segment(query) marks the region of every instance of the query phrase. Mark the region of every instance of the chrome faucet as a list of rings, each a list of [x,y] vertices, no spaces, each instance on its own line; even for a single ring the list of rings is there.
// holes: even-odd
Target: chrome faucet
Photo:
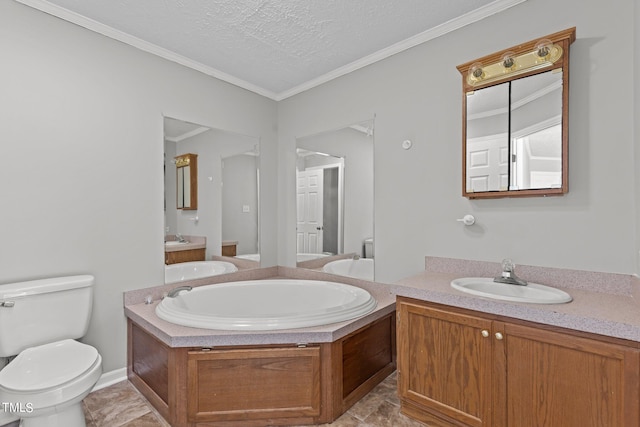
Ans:
[[[182,236],[181,234],[177,233],[175,235],[176,240],[181,243],[185,243],[186,241]]]
[[[527,285],[527,282],[517,277],[515,273],[515,265],[511,259],[504,259],[502,262],[502,272],[500,276],[494,278],[494,282],[514,285],[525,286]]]
[[[358,260],[360,259],[360,255],[356,254],[355,253],[352,257],[352,260]]]
[[[191,291],[193,287],[189,286],[180,286],[173,289],[167,293],[166,297],[173,298],[177,296],[181,291]]]

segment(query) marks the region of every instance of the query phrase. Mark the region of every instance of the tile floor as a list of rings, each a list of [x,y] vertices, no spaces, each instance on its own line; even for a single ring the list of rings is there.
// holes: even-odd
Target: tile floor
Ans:
[[[88,427],[169,427],[169,424],[164,421],[129,382],[125,381],[91,393],[83,402]],[[373,390],[334,422],[324,426],[337,427],[423,427],[426,425],[410,419],[399,413],[399,402],[396,390],[396,376],[394,372]]]

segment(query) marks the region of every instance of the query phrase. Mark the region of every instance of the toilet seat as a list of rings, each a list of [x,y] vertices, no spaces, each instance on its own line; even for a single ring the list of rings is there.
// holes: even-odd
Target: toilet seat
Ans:
[[[95,348],[71,339],[60,341],[26,349],[22,352],[0,372],[0,387],[8,391],[23,393],[43,392],[51,388],[58,388],[79,377],[92,368],[99,356]]]
[[[0,372],[0,402],[10,402],[23,405],[29,405],[33,412],[16,414],[22,418],[48,416],[66,410],[77,404],[89,393],[102,374],[102,359],[99,353],[92,347],[73,340],[65,340],[30,348],[19,355]]]

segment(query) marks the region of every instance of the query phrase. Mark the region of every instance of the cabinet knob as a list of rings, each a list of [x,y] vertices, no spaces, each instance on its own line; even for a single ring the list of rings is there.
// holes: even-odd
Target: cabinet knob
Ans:
[[[494,334],[496,335],[495,336],[497,340],[502,340],[504,338],[502,333],[498,332]]]
[[[490,334],[488,330],[482,330],[481,333],[482,336],[486,338],[489,337]]]

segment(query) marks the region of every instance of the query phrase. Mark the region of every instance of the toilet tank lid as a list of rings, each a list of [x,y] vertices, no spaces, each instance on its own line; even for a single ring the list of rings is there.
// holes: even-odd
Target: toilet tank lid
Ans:
[[[57,277],[5,284],[0,284],[0,300],[27,296],[80,288],[93,286],[95,278],[91,275],[77,275],[73,276]]]

